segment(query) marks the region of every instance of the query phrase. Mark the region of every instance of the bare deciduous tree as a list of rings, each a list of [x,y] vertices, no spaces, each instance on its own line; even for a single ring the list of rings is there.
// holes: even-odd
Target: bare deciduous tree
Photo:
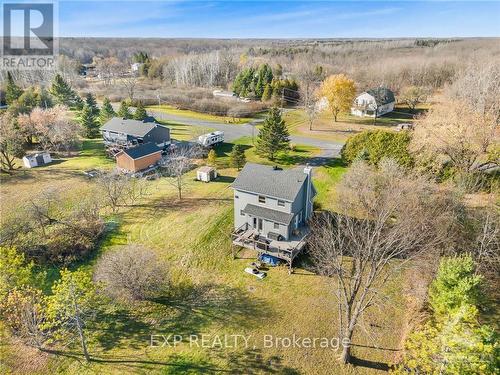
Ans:
[[[136,75],[132,75],[128,74],[126,75],[125,75],[120,79],[122,84],[126,91],[129,99],[132,101],[134,98],[135,90],[138,83],[139,79]]]
[[[113,298],[139,300],[150,298],[158,297],[161,292],[165,290],[168,284],[168,270],[166,264],[158,259],[154,251],[139,245],[130,244],[124,247],[120,247],[105,253],[98,263],[94,277],[98,281],[104,283],[104,291]]]
[[[59,152],[63,151],[67,153],[76,148],[79,141],[80,126],[71,120],[66,116],[67,108],[59,105],[52,108],[46,109],[38,108],[34,108],[30,114],[20,115],[18,121],[22,128],[27,129],[33,129],[34,133],[43,149],[49,151]]]
[[[6,321],[8,326],[15,335],[28,345],[32,346],[40,350],[49,337],[49,332],[43,326],[46,321],[45,304],[43,293],[39,290],[28,287],[23,288],[11,290],[7,296],[0,302],[0,311],[2,316]]]
[[[453,201],[448,195],[439,193],[436,186],[421,177],[407,175],[394,161],[384,160],[377,170],[362,162],[356,162],[345,175],[338,188],[337,203],[337,212],[318,215],[311,224],[312,234],[309,245],[311,256],[319,273],[331,278],[338,302],[339,314],[339,338],[346,342],[352,343],[353,335],[360,326],[365,312],[379,303],[383,295],[384,287],[394,273],[399,270],[412,258],[427,251],[434,250],[446,242],[451,226]],[[344,363],[351,361],[350,345],[344,345],[340,360]]]
[[[406,104],[413,113],[417,105],[426,101],[430,91],[426,88],[417,86],[408,86],[403,89],[401,94],[399,100]]]
[[[132,204],[143,196],[147,194],[147,187],[143,179],[135,179],[117,170],[114,170],[110,172],[100,172],[96,180],[98,186],[102,189],[104,196],[105,204],[111,208],[114,213],[115,213],[120,205],[127,204]]]
[[[493,62],[477,62],[467,66],[448,90],[448,94],[453,97],[463,101],[467,103],[471,109],[483,115],[492,117],[496,124],[500,126],[500,64]]]
[[[484,155],[484,161],[490,163],[486,156],[490,146],[498,142],[500,136],[498,126],[491,115],[478,113],[465,102],[456,100],[453,100],[437,105],[431,109],[425,118],[416,125],[410,148],[415,153],[421,158],[435,158],[443,156],[449,159],[460,172],[467,173],[482,167],[481,159]]]
[[[197,146],[186,145],[178,147],[173,151],[165,162],[160,166],[159,173],[167,178],[166,181],[176,189],[178,193],[178,199],[182,200],[182,192],[187,183],[185,177],[185,173],[191,169],[193,165],[192,159],[199,158],[202,154],[202,150]]]

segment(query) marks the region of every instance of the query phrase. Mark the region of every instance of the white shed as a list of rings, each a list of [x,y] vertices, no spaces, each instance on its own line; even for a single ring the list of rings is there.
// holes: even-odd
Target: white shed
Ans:
[[[216,179],[218,175],[216,169],[212,167],[208,166],[200,167],[197,171],[197,180],[205,182],[209,182],[212,180]]]
[[[23,158],[23,162],[25,167],[27,168],[31,168],[45,165],[51,163],[52,161],[50,154],[47,152],[39,152],[41,153],[37,153],[26,155]]]

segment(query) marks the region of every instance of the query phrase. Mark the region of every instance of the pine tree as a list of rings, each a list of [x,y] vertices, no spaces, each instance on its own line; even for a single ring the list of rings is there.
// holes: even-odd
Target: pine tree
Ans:
[[[217,157],[216,153],[214,149],[211,149],[208,154],[207,161],[207,163],[211,166],[215,167],[216,165]]]
[[[263,92],[261,100],[264,102],[270,100],[272,96],[272,88],[270,84],[266,84]]]
[[[133,116],[133,118],[140,121],[144,121],[148,116],[144,106],[142,102],[140,100],[139,103],[137,105],[136,110]]]
[[[97,103],[95,97],[91,94],[93,93],[87,93],[85,99],[85,104],[87,104],[90,108],[91,109],[93,114],[95,117],[99,116],[99,108],[97,107]]]
[[[274,107],[270,109],[270,110],[258,135],[256,149],[258,154],[267,158],[272,161],[274,161],[277,153],[280,151],[286,151],[289,147],[289,133],[285,123],[281,116],[281,112],[278,108]]]
[[[120,104],[119,111],[118,109],[117,116],[126,119],[131,119],[132,117],[132,115],[129,110],[129,107],[126,101],[122,101]]]
[[[7,72],[7,82],[5,88],[5,95],[6,103],[9,105],[16,101],[22,94],[23,90],[15,83],[12,75],[11,72]]]
[[[52,96],[54,96],[56,103],[73,107],[83,107],[81,98],[80,98],[71,87],[63,78],[60,74],[56,74],[49,90]]]
[[[88,138],[94,138],[98,135],[99,129],[99,124],[90,107],[86,103],[80,113],[79,119],[80,123],[84,129],[85,136]]]
[[[99,112],[99,121],[101,125],[103,125],[113,117],[117,115],[116,114],[113,108],[109,99],[110,98],[105,98],[103,102],[102,106]]]
[[[246,158],[243,147],[239,144],[235,144],[231,152],[230,157],[230,165],[235,168],[239,170],[244,166],[246,162]]]

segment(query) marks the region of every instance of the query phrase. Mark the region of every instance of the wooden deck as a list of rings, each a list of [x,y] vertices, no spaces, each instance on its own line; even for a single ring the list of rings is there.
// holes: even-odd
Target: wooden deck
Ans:
[[[300,233],[300,234],[292,236],[288,241],[280,241],[268,239],[259,234],[258,231],[248,225],[246,222],[243,226],[235,230],[231,235],[233,248],[233,257],[236,258],[235,248],[245,248],[257,251],[260,254],[265,254],[273,256],[282,260],[288,264],[290,272],[292,271],[292,263],[296,256],[299,255],[306,245],[306,239],[309,233],[308,227],[302,227]]]

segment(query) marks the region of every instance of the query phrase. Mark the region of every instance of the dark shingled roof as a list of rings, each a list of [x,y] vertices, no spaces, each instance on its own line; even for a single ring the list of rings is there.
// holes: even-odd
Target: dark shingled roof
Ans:
[[[264,195],[289,201],[294,201],[302,186],[307,176],[301,168],[284,170],[280,169],[276,170],[271,166],[249,163],[247,163],[242,170],[232,185],[233,189],[245,191]]]
[[[108,121],[101,129],[102,130],[131,135],[137,137],[143,137],[147,135],[151,130],[158,126],[163,126],[155,122],[149,121],[149,119],[145,121],[141,121],[130,119],[126,119],[114,117]]]
[[[289,213],[283,212],[268,208],[251,204],[247,204],[244,209],[243,212],[247,214],[261,218],[267,219],[267,220],[285,225],[289,225],[292,220],[294,215]]]
[[[125,150],[122,151],[133,159],[138,159],[145,156],[158,152],[161,152],[161,148],[160,148],[155,144],[150,142],[131,148],[129,148]]]
[[[395,101],[394,93],[389,89],[384,87],[379,87],[366,91],[366,92],[375,98],[376,104],[380,106],[381,105],[387,104]]]

